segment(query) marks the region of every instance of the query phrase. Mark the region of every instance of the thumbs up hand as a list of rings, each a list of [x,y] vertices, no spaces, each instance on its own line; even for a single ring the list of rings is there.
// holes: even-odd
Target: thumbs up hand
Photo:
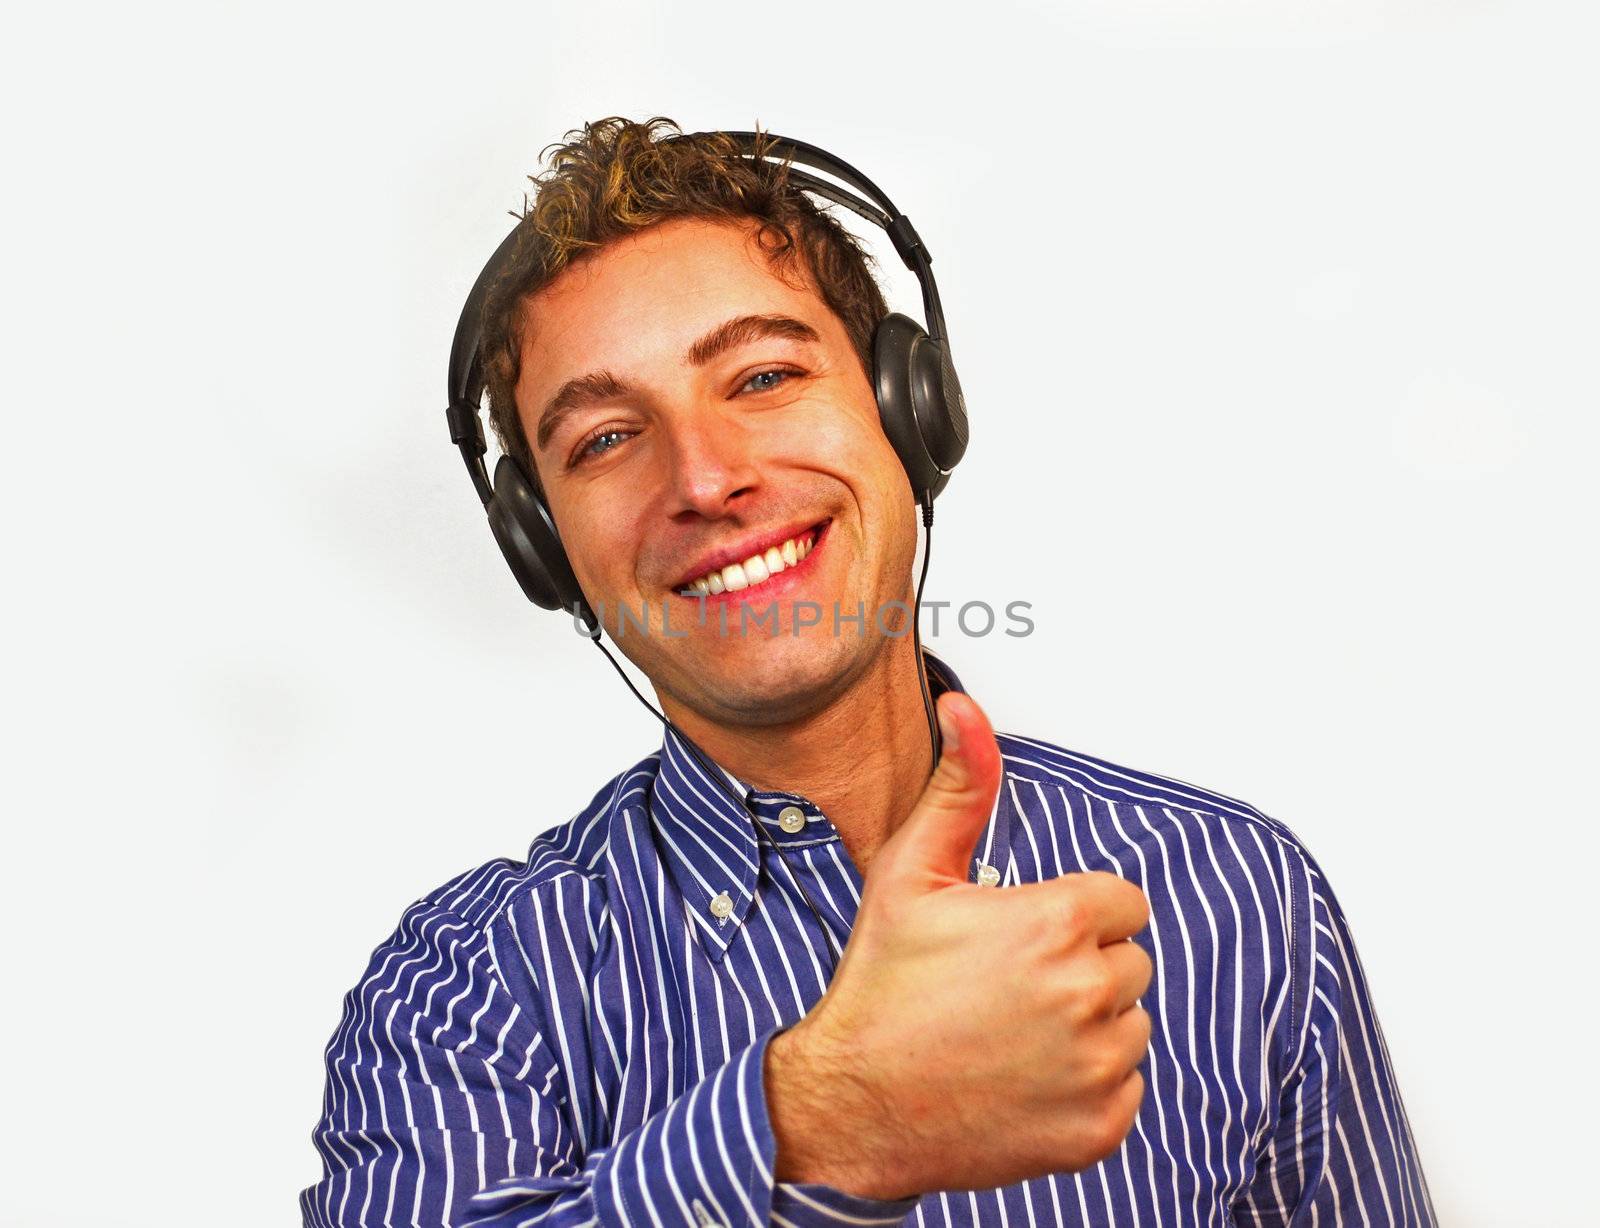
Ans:
[[[1148,923],[1148,903],[1138,887],[1108,872],[1085,872],[999,890],[969,883],[967,871],[1002,781],[1000,753],[988,720],[970,696],[952,690],[937,701],[944,753],[911,815],[877,853],[867,877],[854,929],[829,990],[803,1020],[772,1040],[765,1069],[780,1180],[822,1182],[863,1197],[891,1199],[936,1190],[987,1189],[1057,1172],[1079,1171],[1114,1152],[1130,1130],[1145,1089],[1137,1068],[1148,1046],[1151,1022],[1137,1001],[1151,980],[1151,959],[1129,939]]]

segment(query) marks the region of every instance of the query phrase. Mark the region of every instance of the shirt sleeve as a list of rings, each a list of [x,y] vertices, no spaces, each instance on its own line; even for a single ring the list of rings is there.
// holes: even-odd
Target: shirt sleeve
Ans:
[[[1433,1228],[1436,1220],[1398,1086],[1357,951],[1342,909],[1316,862],[1301,848],[1291,860],[1292,931],[1295,939],[1294,992],[1297,1001],[1287,1077],[1280,1088],[1279,1117],[1258,1158],[1257,1174],[1239,1202],[1237,1223],[1282,1226],[1354,1223],[1386,1224],[1401,1228]]]
[[[345,997],[341,1021],[327,1048],[323,1111],[312,1137],[324,1167],[323,1179],[300,1194],[305,1228],[351,1228],[402,1223],[426,1228],[678,1225],[701,1228],[775,1224],[800,1228],[897,1222],[915,1206],[915,1199],[884,1203],[861,1199],[826,1186],[773,1182],[776,1141],[765,1101],[764,1053],[777,1028],[764,1033],[636,1129],[603,1145],[584,1146],[563,1073],[533,1014],[515,1000],[496,966],[492,944],[482,929],[426,899],[409,908],[395,933],[374,952],[363,979]]]

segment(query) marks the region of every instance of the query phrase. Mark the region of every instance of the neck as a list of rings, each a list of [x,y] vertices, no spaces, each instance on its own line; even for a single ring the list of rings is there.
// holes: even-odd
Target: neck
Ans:
[[[913,639],[910,635],[886,641],[868,671],[838,699],[802,721],[780,726],[734,727],[713,723],[661,696],[667,716],[715,762],[758,789],[796,793],[815,803],[835,826],[856,867],[863,876],[879,848],[905,820],[926,786],[933,764]]]

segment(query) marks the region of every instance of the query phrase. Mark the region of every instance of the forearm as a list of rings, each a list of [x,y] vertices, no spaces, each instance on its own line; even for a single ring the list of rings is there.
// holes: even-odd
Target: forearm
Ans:
[[[576,1169],[529,1178],[511,1177],[471,1197],[462,1224],[483,1228],[599,1224],[601,1228],[623,1228],[642,1223],[767,1224],[770,1219],[774,1179],[771,1167],[772,1142],[763,1117],[762,1074],[766,1036],[746,1046],[640,1126],[590,1149]]]
[[[438,1130],[392,1131],[368,1120],[362,1145],[389,1158],[384,1167],[401,1190],[432,1191],[422,1201],[460,1228],[562,1228],[581,1225],[621,1228],[643,1223],[762,1225],[781,1219],[800,1228],[832,1228],[869,1219],[879,1223],[911,1213],[916,1198],[896,1198],[860,1175],[872,1167],[846,1161],[874,1154],[860,1146],[863,1132],[849,1124],[855,1111],[827,1090],[848,1084],[812,1066],[802,1041],[786,1032],[761,1036],[641,1125],[580,1155],[551,1155],[530,1138],[518,1141],[516,1170],[473,1190],[469,1177],[473,1164],[455,1136]],[[389,1198],[368,1196],[369,1188],[383,1188],[371,1162],[332,1171],[304,1201],[307,1225],[360,1228],[385,1222]],[[548,1141],[560,1135],[554,1103],[541,1099],[537,1137]],[[455,1187],[455,1197],[438,1203],[441,1182]],[[780,1125],[791,1146],[780,1152],[775,1131]]]
[[[916,1198],[876,1197],[871,1182],[857,1177],[857,1167],[842,1162],[861,1135],[827,1114],[842,1103],[817,1097],[839,1081],[816,1073],[801,1038],[786,1031],[757,1039],[641,1126],[588,1154],[579,1171],[533,1179],[511,1178],[473,1197],[464,1224],[482,1228],[599,1224],[601,1228],[624,1228],[637,1223],[764,1224],[780,1220],[801,1228],[831,1228],[868,1221],[882,1223],[911,1214]],[[778,1145],[774,1121],[780,1121],[791,1145],[786,1154]],[[774,1119],[774,1087],[784,1108]]]

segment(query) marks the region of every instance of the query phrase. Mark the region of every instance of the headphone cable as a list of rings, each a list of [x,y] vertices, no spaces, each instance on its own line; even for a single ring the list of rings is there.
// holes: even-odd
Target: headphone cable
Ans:
[[[934,512],[932,491],[923,491],[920,498],[924,531],[924,554],[912,614],[913,641],[932,754],[930,774],[936,769],[942,754],[942,740],[937,723],[920,642],[920,613],[931,553],[931,536]]]

